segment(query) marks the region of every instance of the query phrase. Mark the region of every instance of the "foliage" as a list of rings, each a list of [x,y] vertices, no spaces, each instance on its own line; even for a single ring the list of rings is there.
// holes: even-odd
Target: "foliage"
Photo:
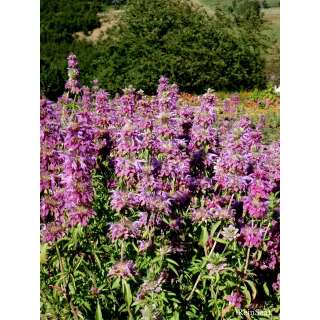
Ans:
[[[211,9],[214,9],[219,6],[223,6],[227,7],[231,5],[233,1],[234,0],[198,0],[199,2],[205,6],[206,6]],[[258,0],[259,3],[262,8],[280,7],[280,0]]]
[[[94,74],[112,95],[121,91],[121,87],[132,85],[152,95],[156,89],[155,83],[161,74],[165,74],[178,84],[183,91],[200,93],[210,87],[219,90],[238,90],[264,86],[266,81],[264,73],[265,65],[263,54],[265,44],[260,27],[263,23],[259,7],[255,7],[255,1],[243,0],[240,5],[234,3],[229,12],[224,9],[214,17],[209,16],[204,10],[197,7],[187,0],[160,1],[132,0],[125,6],[124,16],[120,29],[117,25],[104,42],[92,43],[73,39],[76,31],[88,31],[100,25],[97,12],[110,2],[96,0],[92,2],[80,0],[70,2],[42,0],[41,5],[41,94],[50,99],[55,99],[62,94],[65,80],[65,58],[71,52],[75,52],[82,61],[82,72],[80,76],[83,84],[89,85]],[[115,5],[124,4],[111,2]]]
[[[240,310],[261,310],[270,318],[279,320],[279,141],[266,145],[262,141],[263,118],[255,126],[247,117],[233,118],[239,107],[239,97],[234,95],[224,102],[224,116],[219,116],[217,110],[217,98],[211,89],[199,97],[199,104],[192,105],[182,102],[177,85],[170,85],[166,78],[161,77],[156,96],[147,96],[131,87],[124,90],[121,96],[110,100],[109,94],[95,85],[92,89],[81,86],[78,80],[79,71],[76,56],[70,55],[68,61],[67,92],[55,102],[41,99],[41,315],[45,319],[241,319]],[[250,319],[262,319],[253,314]]]
[[[253,91],[250,96],[251,99],[260,104],[261,104],[261,107],[264,107],[273,103],[278,99],[279,95],[275,90],[273,86],[269,85],[265,90],[253,90]]]
[[[81,0],[75,0],[71,1],[63,0],[41,0],[41,4],[40,11],[41,15],[40,28],[41,32],[40,61],[41,71],[40,75],[41,95],[45,96],[50,99],[55,99],[62,94],[64,89],[66,64],[66,58],[70,52],[75,52],[82,61],[82,73],[81,78],[82,82],[88,84],[94,73],[94,64],[92,67],[92,62],[100,54],[97,45],[87,42],[75,40],[73,34],[79,31],[87,32],[101,25],[97,13],[102,10],[102,6],[112,1],[93,0],[95,1]]]
[[[263,50],[263,54],[266,60],[265,74],[267,78],[267,82],[275,85],[279,85],[280,69],[279,65],[280,61],[279,43],[280,39],[280,35],[279,31],[280,29],[279,18],[280,12],[279,8],[280,4],[280,1],[262,1],[258,1],[260,6],[265,22],[263,26],[263,33],[268,39],[268,48]],[[209,13],[214,14],[217,9],[218,8],[226,10],[236,4],[236,6],[243,6],[243,1],[221,0],[200,0],[199,2],[204,5],[204,6]],[[251,33],[253,29],[248,29],[248,33]]]
[[[182,91],[199,93],[211,87],[217,90],[236,90],[264,86],[265,82],[264,71],[264,60],[261,53],[263,46],[262,35],[259,28],[263,21],[260,15],[260,11],[248,13],[246,7],[239,9],[236,14],[224,11],[214,17],[209,16],[206,12],[189,1],[181,0],[164,1],[130,0],[127,4],[121,29],[111,40],[106,41],[103,55],[98,60],[98,77],[102,85],[112,93],[119,92],[121,87],[130,85],[142,89],[149,94],[155,93],[157,80],[163,73],[178,84]]]

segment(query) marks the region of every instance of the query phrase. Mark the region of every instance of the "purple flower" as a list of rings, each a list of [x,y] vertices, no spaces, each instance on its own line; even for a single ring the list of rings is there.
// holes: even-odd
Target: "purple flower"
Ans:
[[[147,250],[152,246],[152,242],[150,241],[139,241],[139,252],[143,252]]]
[[[251,217],[259,219],[264,217],[267,214],[268,210],[268,201],[264,201],[260,199],[257,197],[252,198],[248,196],[246,197],[244,197],[244,210],[248,212]]]
[[[90,292],[93,296],[97,296],[102,292],[96,287],[91,287]]]
[[[78,61],[75,55],[74,54],[70,54],[68,57],[68,76],[69,78],[65,85],[65,88],[69,90],[72,93],[76,94],[80,93],[80,82],[78,81],[79,73],[80,73],[78,67]]]
[[[96,112],[99,114],[106,116],[108,113],[110,107],[108,102],[109,96],[109,94],[103,90],[99,90],[96,94]]]
[[[115,190],[112,192],[111,199],[112,199],[111,202],[112,208],[117,211],[119,211],[126,207],[128,205],[129,201],[128,197],[128,193],[120,191]]]
[[[134,238],[137,236],[137,229],[136,229],[134,224],[128,219],[124,218],[123,220],[118,223],[115,223],[111,224],[110,229],[111,237],[113,242],[114,241],[120,239],[128,239],[129,237]]]
[[[75,55],[71,53],[68,57],[67,59],[68,63],[68,68],[73,68],[73,69],[77,67],[78,65],[78,61],[76,55]]]
[[[158,293],[162,291],[161,285],[162,285],[165,280],[166,275],[165,274],[163,271],[158,278],[159,279],[157,279],[153,281],[145,281],[140,287],[137,294],[137,299],[140,300],[144,299],[147,294],[152,293]]]
[[[137,274],[136,268],[134,262],[130,260],[128,261],[119,262],[112,266],[108,273],[108,276],[112,277],[116,277],[127,278],[132,277]]]
[[[192,221],[195,222],[204,222],[213,217],[212,216],[211,211],[206,208],[199,208],[197,209],[193,209],[192,214]]]
[[[260,228],[256,227],[249,226],[245,226],[241,231],[241,235],[244,240],[244,245],[250,247],[254,247],[258,248],[260,245],[263,239],[264,230]]]
[[[169,86],[169,81],[165,76],[161,76],[159,81],[159,85],[157,90],[158,96],[161,96],[163,92],[167,91]]]
[[[233,292],[229,295],[225,297],[225,300],[229,301],[229,303],[233,306],[237,308],[241,308],[241,306],[243,298],[241,293],[237,291]]]
[[[65,230],[63,226],[61,224],[53,222],[53,223],[46,224],[42,230],[42,238],[43,242],[54,242],[59,239],[65,234]]]
[[[92,209],[88,208],[79,208],[75,211],[73,211],[69,213],[69,224],[71,227],[80,224],[78,225],[86,226],[88,223],[90,218],[94,216],[95,214],[95,213]]]
[[[272,289],[273,287],[274,291],[279,291],[280,287],[280,273],[278,273],[277,277],[277,281],[272,284]]]
[[[170,225],[170,229],[177,231],[178,231],[182,228],[183,224],[183,219],[180,217],[179,217],[175,219],[170,223],[169,227]]]
[[[236,107],[237,106],[240,104],[240,99],[239,95],[235,94],[232,94],[230,100],[232,105]]]
[[[220,272],[224,270],[226,266],[226,264],[225,263],[217,265],[210,263],[208,263],[207,266],[207,270],[209,271],[209,275],[212,275]]]

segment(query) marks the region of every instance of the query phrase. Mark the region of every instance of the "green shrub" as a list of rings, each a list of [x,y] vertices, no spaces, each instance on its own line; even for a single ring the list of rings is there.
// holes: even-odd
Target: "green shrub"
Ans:
[[[165,75],[178,84],[182,91],[199,93],[211,87],[217,90],[236,90],[265,86],[264,67],[264,60],[261,53],[262,47],[260,28],[263,22],[260,13],[260,7],[255,7],[256,1],[241,1],[250,5],[237,7],[229,11],[221,10],[213,17],[209,16],[204,10],[195,6],[190,1],[180,0],[163,1],[159,0],[150,1],[146,0],[129,0],[124,15],[121,28],[114,37],[104,42],[103,56],[98,58],[98,78],[107,89],[112,93],[118,92],[120,88],[130,85],[142,89],[147,93],[154,93],[157,80],[161,75]]]
[[[41,32],[40,61],[41,70],[40,79],[40,86],[41,94],[53,100],[63,93],[66,76],[66,58],[70,52],[74,51],[83,61],[83,73],[80,80],[92,79],[94,70],[91,67],[91,61],[97,52],[96,47],[92,44],[84,42],[75,41],[73,35],[75,32],[82,31],[86,32],[100,26],[100,23],[97,14],[101,9],[104,1],[96,0],[92,1],[82,0],[66,1],[68,0],[41,0],[41,4],[40,8],[41,18],[40,28]]]
[[[100,25],[97,14],[105,5],[109,5],[111,1],[91,1],[78,0],[70,2],[41,0],[41,94],[53,100],[63,93],[64,89],[66,64],[65,59],[70,52],[74,52],[82,61],[81,82],[87,85],[91,79],[98,78],[104,87],[112,94],[119,92],[121,88],[132,85],[150,94],[155,92],[155,85],[161,75],[165,75],[180,86],[181,90],[200,94],[210,87],[219,90],[238,90],[264,87],[266,82],[265,76],[264,45],[261,33],[262,19],[259,6],[256,1],[248,0],[233,3],[228,10],[218,8],[214,17],[208,15],[205,10],[195,6],[192,1],[182,0],[163,1],[159,0],[129,0],[124,7],[123,19],[119,25],[109,32],[109,37],[102,42],[93,43],[74,40],[73,34],[78,31],[86,32]]]

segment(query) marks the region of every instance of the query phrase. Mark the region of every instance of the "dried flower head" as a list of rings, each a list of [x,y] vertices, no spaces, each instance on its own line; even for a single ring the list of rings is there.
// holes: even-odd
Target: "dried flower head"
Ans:
[[[227,226],[229,227],[224,227],[221,233],[223,237],[223,239],[228,240],[226,241],[231,241],[237,238],[239,230],[232,225]]]

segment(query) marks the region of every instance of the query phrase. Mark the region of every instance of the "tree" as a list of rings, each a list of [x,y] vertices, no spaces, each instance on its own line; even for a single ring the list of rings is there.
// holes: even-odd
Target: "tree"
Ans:
[[[204,9],[195,6],[192,1],[180,0],[163,1],[159,0],[129,0],[123,17],[122,26],[115,36],[108,39],[104,44],[104,55],[99,58],[98,77],[104,87],[113,94],[125,86],[132,85],[137,88],[141,88],[148,94],[154,93],[160,76],[165,75],[178,84],[182,91],[201,93],[209,87],[219,90],[236,90],[264,85],[264,62],[261,52],[260,33],[259,29],[260,21],[254,22],[254,18],[259,14],[252,0],[249,6],[234,7],[234,11],[224,11],[213,17],[209,16]],[[255,22],[255,35],[249,35],[248,30]]]

